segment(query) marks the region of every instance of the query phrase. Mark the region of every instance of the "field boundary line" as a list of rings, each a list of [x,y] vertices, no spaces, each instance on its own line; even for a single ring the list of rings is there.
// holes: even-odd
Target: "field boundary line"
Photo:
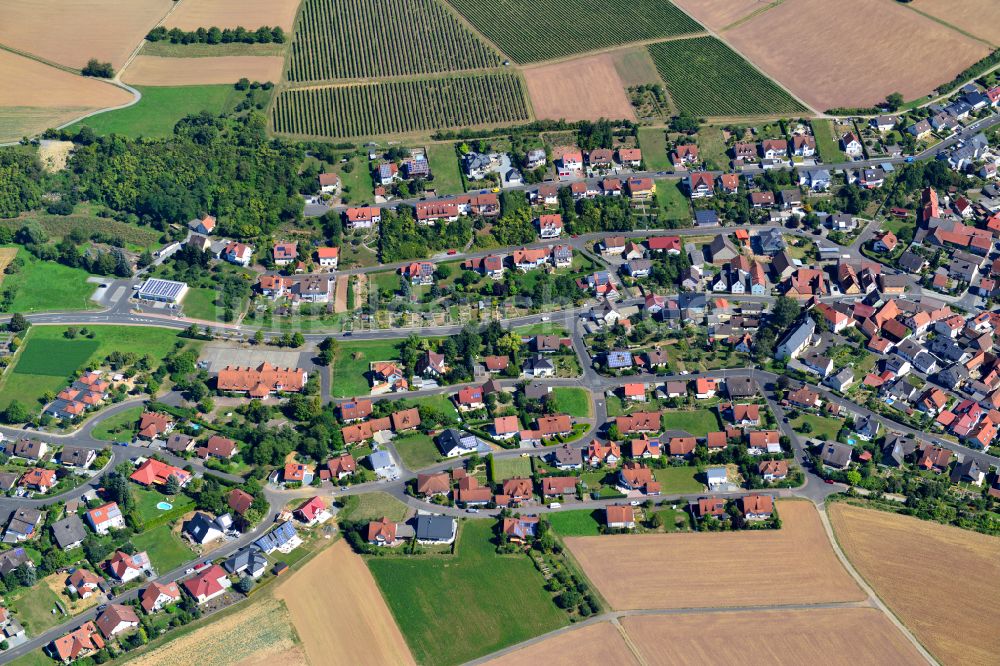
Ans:
[[[843,566],[861,588],[868,594],[871,601],[878,609],[882,611],[897,628],[911,643],[926,661],[934,666],[940,666],[939,663],[885,603],[869,584],[865,578],[855,569],[840,546],[828,517],[826,502],[817,506],[820,520],[829,539],[832,548]]]
[[[501,59],[501,61],[506,61],[515,64],[519,64],[510,56],[506,53],[495,43],[473,25],[459,10],[446,0],[434,0],[441,4],[446,10],[455,16],[459,23],[464,25],[478,38],[485,44],[494,49]],[[302,0],[304,2],[309,0]]]
[[[614,617],[611,621],[612,626],[619,632],[626,646],[633,655],[640,666],[647,666],[647,663],[642,653],[637,645],[633,641],[625,629],[621,624],[618,617]]]
[[[987,40],[979,37],[955,25],[950,23],[943,19],[932,15],[915,7],[910,3],[898,3],[892,0],[893,5],[901,5],[905,8],[918,14],[928,19],[946,27],[962,35],[988,46],[994,51],[999,46]]]
[[[725,26],[719,29],[720,34],[729,30],[740,26],[745,23],[750,21],[763,14],[784,2],[784,0],[776,0],[767,5],[754,10],[748,14]]]
[[[644,48],[652,44],[712,36],[706,29],[696,32],[656,37],[613,45],[598,49],[545,60],[536,61],[516,65],[519,69],[523,70],[563,63],[588,57],[630,50],[636,48]]]
[[[13,54],[33,60],[40,63],[75,75],[82,76],[81,70],[64,65],[29,52],[14,48],[4,44],[0,44],[0,48]]]

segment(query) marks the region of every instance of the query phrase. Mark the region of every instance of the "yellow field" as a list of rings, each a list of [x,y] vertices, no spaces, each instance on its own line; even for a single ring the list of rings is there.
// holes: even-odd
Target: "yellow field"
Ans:
[[[206,666],[220,664],[262,665],[279,663],[283,666],[306,666],[308,662],[297,639],[296,632],[285,604],[269,596],[255,598],[233,614],[211,621],[194,631],[130,660],[133,666],[173,666],[177,664],[200,664]]]
[[[566,538],[566,543],[586,574],[615,609],[693,608],[859,601],[866,596],[837,560],[813,504],[805,501],[783,500],[777,503],[783,526],[780,530],[704,533],[625,535]]]
[[[186,30],[195,30],[200,27],[235,28],[240,25],[251,30],[264,26],[281,26],[286,33],[291,31],[298,6],[300,0],[179,0],[177,8],[163,24],[169,28],[176,27]]]
[[[628,647],[622,635],[615,626],[607,621],[570,630],[486,662],[491,666],[518,666],[532,664],[544,664],[548,666],[577,666],[581,664],[612,664],[616,666],[638,665],[639,663]]]
[[[0,44],[78,69],[83,67],[91,57],[103,62],[111,62],[117,71],[146,35],[175,5],[171,0],[31,0],[3,0],[0,22]]]
[[[632,616],[621,618],[622,625],[648,666],[686,666],[690,664],[759,664],[796,666],[802,664],[821,664],[825,666],[896,665],[926,663],[914,647],[880,610],[870,608],[823,609]]]
[[[234,83],[244,77],[254,81],[276,81],[280,78],[283,65],[283,58],[279,56],[230,56],[186,58],[147,56],[141,55],[136,57],[122,75],[122,80],[133,85],[168,86],[183,85],[222,84]]]
[[[325,550],[279,586],[274,595],[286,604],[310,662],[315,666],[334,664],[355,665],[410,664],[414,663],[404,639],[375,582],[360,556],[353,552],[345,541],[341,540]]]
[[[944,665],[996,664],[1000,648],[1000,614],[996,602],[1000,595],[1000,539],[915,518],[838,503],[827,509],[839,543],[854,567],[914,635]]]
[[[914,9],[927,13],[979,38],[989,41],[995,45],[1000,44],[1000,4],[994,0],[964,0],[957,2],[946,0],[917,0],[910,5]]]

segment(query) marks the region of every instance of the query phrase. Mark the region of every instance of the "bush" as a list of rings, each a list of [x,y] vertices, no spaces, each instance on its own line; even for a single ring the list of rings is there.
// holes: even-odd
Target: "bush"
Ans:
[[[101,63],[95,58],[91,58],[86,65],[81,71],[82,75],[86,76],[102,78],[114,78],[115,74],[111,63]]]

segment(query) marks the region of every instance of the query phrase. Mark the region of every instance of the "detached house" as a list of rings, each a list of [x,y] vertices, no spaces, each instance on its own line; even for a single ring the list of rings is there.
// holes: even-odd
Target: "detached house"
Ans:
[[[714,178],[711,173],[703,171],[689,173],[687,185],[689,194],[692,199],[704,198],[713,196],[714,192]]]

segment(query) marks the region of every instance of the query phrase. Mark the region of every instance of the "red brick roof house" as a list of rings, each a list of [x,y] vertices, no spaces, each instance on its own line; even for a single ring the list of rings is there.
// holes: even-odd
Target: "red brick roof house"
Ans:
[[[661,429],[661,412],[636,412],[630,415],[616,417],[615,422],[620,434],[624,435],[628,434],[646,432],[659,432]]]
[[[629,444],[630,448],[630,456],[637,459],[659,458],[661,453],[661,448],[659,440],[643,438],[641,439],[632,439]]]
[[[820,395],[806,386],[804,386],[788,394],[788,401],[793,404],[801,407],[814,408],[818,407],[820,403]]]
[[[77,629],[53,640],[51,644],[51,650],[63,663],[69,663],[79,658],[85,657],[104,648],[105,643],[94,622],[87,621]]]
[[[611,529],[634,529],[636,524],[635,522],[634,511],[632,507],[628,505],[610,505],[605,508],[605,513],[606,525]]]
[[[709,451],[726,449],[728,442],[728,438],[725,431],[713,431],[706,434],[706,445]]]
[[[396,535],[397,531],[396,523],[383,516],[381,519],[369,522],[367,530],[367,542],[374,545],[390,547],[396,545],[397,541]]]
[[[295,517],[307,525],[312,525],[323,521],[325,516],[328,519],[329,515],[325,501],[320,496],[314,496],[298,507],[294,512]]]
[[[922,451],[917,464],[922,469],[933,471],[940,473],[948,471],[952,456],[952,452],[945,448],[934,446],[926,446]]]
[[[632,462],[625,463],[619,473],[618,483],[620,488],[625,491],[639,490],[648,495],[656,495],[660,494],[661,488],[661,484],[656,481],[651,470],[639,463]]]
[[[87,569],[80,567],[75,570],[66,580],[66,587],[70,593],[75,593],[82,599],[88,598],[95,593],[100,592],[100,586],[104,579],[97,574]]]
[[[542,438],[546,438],[570,434],[572,431],[572,421],[570,416],[563,414],[540,417],[536,420],[536,428],[541,434]]]
[[[350,453],[344,453],[338,456],[332,457],[326,463],[326,470],[321,470],[321,478],[323,478],[325,472],[330,478],[339,480],[356,472],[357,466],[356,461]]]
[[[31,489],[43,494],[48,492],[57,482],[55,471],[41,468],[33,468],[24,474],[17,485]]]
[[[528,478],[519,477],[515,477],[510,479],[505,480],[502,485],[502,494],[508,497],[511,501],[518,502],[523,502],[530,501],[533,496],[533,487],[532,480]]]
[[[145,612],[150,614],[162,609],[163,607],[180,599],[180,591],[176,582],[164,584],[153,582],[146,588],[142,592],[140,596],[140,603]]]
[[[726,502],[724,498],[711,497],[709,498],[699,498],[697,505],[697,517],[701,518],[710,517],[715,517],[721,519],[727,518],[726,507]]]
[[[467,505],[482,505],[488,503],[492,497],[492,491],[487,487],[481,486],[477,478],[470,476],[466,476],[458,481],[455,497],[456,502]]]
[[[773,513],[773,499],[770,495],[753,494],[742,497],[740,500],[741,509],[744,519],[750,521],[765,520],[770,518]]]
[[[370,416],[374,405],[370,399],[358,399],[357,398],[341,403],[338,407],[342,421],[346,423],[354,421],[360,421]]]
[[[241,489],[232,489],[228,495],[227,500],[227,504],[233,512],[239,515],[243,515],[251,506],[254,500],[253,496]]]
[[[756,404],[733,404],[730,408],[729,413],[734,424],[745,426],[751,425],[755,426],[760,424],[760,406]]]
[[[620,446],[614,442],[609,442],[605,444],[597,440],[593,440],[588,446],[584,454],[584,460],[594,467],[604,464],[611,466],[616,465],[621,457]]]
[[[218,565],[212,565],[207,569],[184,581],[183,586],[190,596],[195,599],[198,604],[202,604],[223,594],[231,585],[224,569]]]
[[[576,485],[579,480],[575,477],[546,477],[542,479],[542,492],[545,497],[553,497],[563,495],[573,495],[576,491]]]
[[[110,604],[101,614],[96,621],[96,625],[107,640],[118,634],[138,626],[139,622],[139,618],[131,606],[119,604]]]
[[[244,368],[229,366],[222,369],[216,379],[218,389],[222,391],[241,393],[246,393],[254,398],[265,398],[274,392],[299,392],[305,387],[308,377],[304,370],[297,368],[279,368],[265,362],[255,368],[248,367]]]
[[[770,482],[783,480],[787,478],[788,470],[788,463],[784,460],[770,460],[758,463],[758,472],[765,481]]]
[[[687,457],[693,454],[696,446],[696,437],[671,437],[668,443],[669,452],[672,457]]]
[[[416,428],[421,425],[421,421],[418,408],[413,408],[397,411],[390,415],[393,430],[398,433]]]
[[[418,474],[415,488],[416,494],[425,496],[446,495],[451,491],[451,483],[449,475],[444,472],[430,474]]]
[[[539,521],[539,516],[520,516],[522,517],[504,518],[501,527],[501,531],[511,543],[525,543],[536,535]]]
[[[168,431],[173,423],[172,419],[168,416],[164,414],[151,412],[142,413],[138,428],[138,436],[144,439],[151,440],[156,438]]]
[[[456,401],[460,411],[474,411],[485,407],[485,402],[483,392],[481,387],[466,387],[459,390],[456,396]]]
[[[237,442],[231,439],[216,435],[212,435],[206,443],[206,444],[196,450],[200,458],[206,459],[210,456],[222,459],[230,459],[238,450]]]

